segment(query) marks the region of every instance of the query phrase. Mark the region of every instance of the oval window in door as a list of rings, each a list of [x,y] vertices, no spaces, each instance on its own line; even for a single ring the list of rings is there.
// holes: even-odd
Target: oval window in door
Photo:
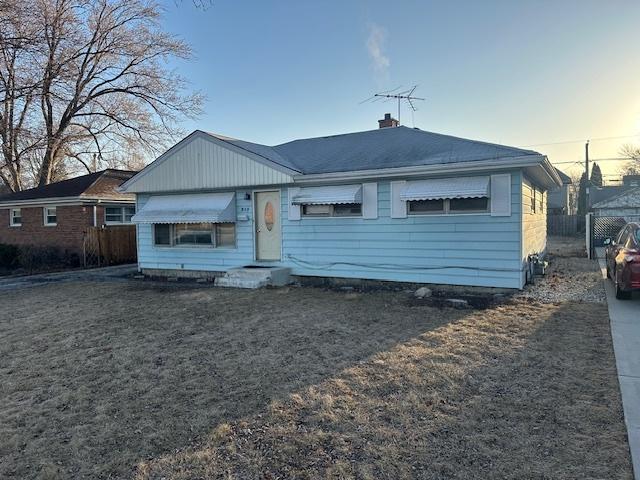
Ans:
[[[265,207],[264,213],[264,217],[265,225],[268,231],[270,231],[273,229],[275,218],[274,219],[275,213],[272,203],[269,201],[267,201]]]

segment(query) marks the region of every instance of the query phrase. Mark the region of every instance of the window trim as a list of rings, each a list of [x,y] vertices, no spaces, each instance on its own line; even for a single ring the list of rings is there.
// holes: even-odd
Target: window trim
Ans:
[[[129,222],[125,221],[126,216],[125,211],[126,208],[134,208],[134,214],[135,216],[136,205],[105,205],[103,214],[104,216],[104,225],[129,225],[133,223],[130,220]],[[120,221],[111,221],[107,220],[107,209],[116,209],[116,208],[120,210]]]
[[[354,205],[360,205],[360,214],[340,215],[334,215],[335,205],[353,205],[351,204],[319,204],[321,205],[325,205],[329,207],[329,215],[320,215],[308,214],[304,213],[305,207],[309,205],[317,205],[315,204],[300,204],[300,215],[301,219],[304,218],[325,219],[340,218],[363,218],[363,212],[362,203],[357,203]]]
[[[443,210],[430,212],[426,212],[412,213],[410,210],[410,203],[414,201],[421,201],[419,200],[413,200],[406,201],[406,210],[407,216],[415,217],[424,216],[449,216],[472,215],[491,215],[491,196],[477,198],[487,198],[487,208],[484,210],[451,210],[450,205],[450,201],[453,199],[443,198]]]
[[[22,225],[22,215],[21,208],[10,208],[9,211],[9,226],[12,227],[21,227]],[[14,217],[13,212],[16,211],[20,211],[20,223],[15,223],[14,221]]]
[[[43,208],[43,224],[44,226],[53,227],[57,226],[58,222],[57,221],[57,206],[46,206],[44,207]],[[48,222],[48,216],[49,218],[48,211],[52,209],[55,210],[55,214],[56,220],[55,222],[51,223]]]
[[[175,243],[175,224],[152,224],[152,245],[154,249],[195,249],[199,250],[204,249],[227,250],[236,250],[238,245],[237,234],[237,222],[217,222],[212,224],[212,244],[182,244],[180,245]],[[233,246],[228,245],[220,246],[218,244],[218,236],[216,232],[218,223],[230,223],[234,225],[234,242]],[[157,244],[155,240],[156,239],[155,230],[157,225],[169,225],[169,244]]]

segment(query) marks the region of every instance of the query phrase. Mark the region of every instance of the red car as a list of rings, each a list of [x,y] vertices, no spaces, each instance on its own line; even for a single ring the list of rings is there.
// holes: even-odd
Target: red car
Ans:
[[[605,255],[607,275],[614,282],[616,293],[616,298],[621,299],[627,299],[631,297],[632,291],[640,289],[640,224],[636,223],[629,223],[622,229],[614,239],[609,238],[605,240]]]

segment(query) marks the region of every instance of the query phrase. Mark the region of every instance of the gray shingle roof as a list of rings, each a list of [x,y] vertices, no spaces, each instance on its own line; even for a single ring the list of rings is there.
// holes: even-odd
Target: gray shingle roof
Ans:
[[[607,186],[603,187],[590,187],[589,198],[590,204],[593,206],[608,199],[621,194],[622,194],[631,188],[628,186]]]
[[[115,188],[136,174],[138,172],[112,169],[107,169],[102,171],[96,172],[25,190],[0,196],[1,202],[67,197],[77,197],[90,194],[91,187],[95,185],[101,178],[107,178],[111,180],[108,185],[107,191],[94,192],[96,197],[107,196],[118,196],[122,197],[125,195],[115,192]]]
[[[401,126],[346,134],[297,140],[272,147],[214,135],[219,139],[251,152],[286,167],[305,174],[313,174],[417,166],[499,159],[506,159],[530,155],[539,156],[540,154],[534,151],[428,132]]]
[[[592,204],[592,208],[640,208],[640,187],[626,187],[626,189],[617,194],[599,202]]]

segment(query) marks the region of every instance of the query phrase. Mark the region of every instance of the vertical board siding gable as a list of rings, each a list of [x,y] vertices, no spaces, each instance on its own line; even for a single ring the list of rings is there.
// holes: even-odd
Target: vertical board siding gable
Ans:
[[[157,160],[158,164],[147,172],[142,172],[139,178],[135,178],[128,191],[141,193],[148,192],[164,192],[227,188],[236,188],[246,186],[252,186],[286,184],[293,181],[291,176],[281,171],[259,162],[247,156],[220,145],[202,136],[196,136],[174,151],[167,153],[168,157]]]

